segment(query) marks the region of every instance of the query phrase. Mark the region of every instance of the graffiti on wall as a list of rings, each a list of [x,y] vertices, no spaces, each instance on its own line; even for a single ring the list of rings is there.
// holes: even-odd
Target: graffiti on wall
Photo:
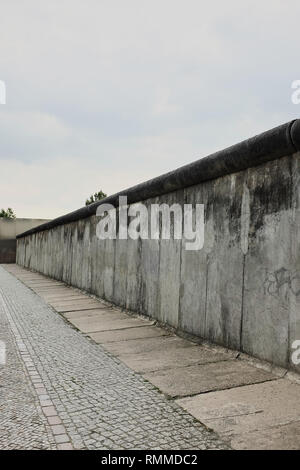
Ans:
[[[300,272],[292,272],[283,267],[273,272],[267,272],[266,277],[264,283],[264,288],[265,294],[276,296],[280,294],[284,290],[286,296],[289,291],[296,296],[300,296]]]

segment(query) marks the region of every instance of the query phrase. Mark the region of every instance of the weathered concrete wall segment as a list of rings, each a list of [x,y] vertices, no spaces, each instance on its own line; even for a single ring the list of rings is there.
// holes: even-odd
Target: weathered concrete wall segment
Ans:
[[[211,178],[212,169],[207,179],[203,174],[199,183],[182,187],[182,179],[177,189],[140,199],[147,205],[154,203],[203,203],[205,207],[205,240],[203,249],[198,251],[186,251],[181,240],[98,240],[96,236],[97,217],[92,213],[81,218],[67,214],[64,224],[60,219],[18,238],[17,263],[91,292],[128,309],[143,313],[175,327],[229,348],[240,350],[278,365],[298,370],[291,360],[293,340],[300,340],[300,195],[299,182],[300,176],[299,127],[297,121],[280,127],[280,132],[272,130],[265,134],[270,141],[262,145],[261,135],[240,145],[244,150],[248,168],[240,168],[242,160],[235,168],[240,170]],[[229,150],[224,151],[232,169],[234,162]],[[220,156],[207,157],[218,167]],[[261,160],[255,159],[256,166],[248,159],[256,153]]]
[[[108,203],[118,206],[119,196],[126,195],[129,203],[139,202],[197,184],[253,167],[261,164],[293,153],[300,150],[300,120],[294,120],[220,151],[170,172],[115,194],[95,203],[59,217],[21,234],[20,237],[39,231],[47,230],[53,227],[89,217],[95,213],[99,204]]]

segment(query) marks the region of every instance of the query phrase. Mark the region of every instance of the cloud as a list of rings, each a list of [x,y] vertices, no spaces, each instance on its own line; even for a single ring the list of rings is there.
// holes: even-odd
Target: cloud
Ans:
[[[275,0],[271,3],[254,0],[220,2],[215,0],[210,2],[169,0],[149,2],[145,0],[114,1],[104,0],[54,0],[50,2],[13,0],[0,6],[0,36],[1,80],[5,80],[7,91],[7,105],[0,105],[0,163],[6,178],[0,189],[0,205],[16,207],[19,216],[53,217],[80,206],[88,194],[100,189],[111,193],[194,160],[298,116],[298,107],[291,103],[291,82],[299,78],[297,60],[299,2],[292,0],[287,3]]]
[[[21,217],[52,218],[62,215],[85,205],[85,200],[93,193],[100,188],[107,192],[108,185],[112,193],[118,191],[120,187],[129,187],[137,183],[146,180],[149,176],[148,172],[139,169],[133,170],[123,170],[101,168],[101,164],[92,166],[87,164],[81,159],[71,159],[65,158],[48,161],[25,163],[21,161],[9,159],[2,162],[0,197],[2,207],[13,207],[17,215]]]

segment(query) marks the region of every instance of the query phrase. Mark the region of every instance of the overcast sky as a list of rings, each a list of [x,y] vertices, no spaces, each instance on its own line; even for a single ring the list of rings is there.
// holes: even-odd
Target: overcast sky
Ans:
[[[7,103],[0,106],[0,207],[12,207],[19,217],[52,218],[81,207],[90,194],[101,189],[110,194],[175,168],[297,117],[300,107],[291,103],[291,82],[300,78],[299,57],[299,28],[300,0],[223,1],[176,0],[0,0],[0,80],[6,81]]]

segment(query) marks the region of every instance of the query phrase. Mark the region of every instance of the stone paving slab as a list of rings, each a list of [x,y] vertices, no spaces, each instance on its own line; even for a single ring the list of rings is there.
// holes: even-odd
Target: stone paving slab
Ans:
[[[159,336],[165,336],[170,334],[165,330],[156,326],[144,326],[146,327],[131,328],[101,332],[91,333],[89,336],[97,343],[105,345],[111,343],[123,341],[125,342],[129,340],[135,339],[148,338],[153,338]]]
[[[38,287],[34,289],[36,292],[47,293],[55,293],[70,292],[72,289],[69,287],[64,286],[66,285],[50,285],[46,286]]]
[[[156,371],[145,375],[145,377],[164,392],[170,396],[175,397],[191,395],[235,387],[276,379],[276,377],[270,373],[252,366],[244,362],[236,360],[231,360],[220,362],[214,361],[211,365],[208,360],[206,364],[196,365],[184,368],[184,371],[177,367],[163,371]]]
[[[47,301],[47,303],[51,305],[53,304],[54,305],[59,303],[61,305],[65,304],[69,304],[71,302],[78,301],[82,301],[86,299],[86,298],[87,297],[78,295],[76,296],[67,296],[65,295],[59,298],[57,296],[52,298],[49,298],[47,295],[47,298],[43,297],[45,301],[46,299]],[[99,308],[101,308],[102,304],[99,303]]]
[[[48,301],[63,300],[68,300],[73,301],[77,299],[85,298],[87,297],[82,294],[81,294],[74,292],[75,293],[69,292],[71,293],[54,294],[55,295],[50,294],[42,295],[39,294],[43,299]]]
[[[178,373],[183,374],[183,368],[184,368],[193,364],[204,364],[212,362],[214,363],[219,361],[230,360],[227,356],[221,353],[216,353],[201,347],[193,345],[194,346],[188,347],[167,348],[164,350],[154,351],[136,354],[123,354],[118,357],[127,365],[137,372],[143,373],[163,370],[168,369],[178,368]]]
[[[95,301],[96,302],[86,300],[82,301],[78,300],[78,301],[70,303],[62,303],[64,304],[51,302],[51,304],[59,313],[70,312],[80,311],[94,309],[100,309],[98,308],[102,305]]]
[[[63,317],[56,313],[36,294],[0,267],[0,297],[3,307],[0,313],[5,318],[11,318],[15,326],[13,333],[19,342],[13,344],[13,348],[26,348],[27,354],[22,358],[32,376],[31,380],[36,391],[36,401],[39,393],[42,400],[51,401],[52,405],[43,404],[44,416],[52,430],[51,438],[54,446],[59,448],[123,450],[121,449],[187,449],[225,449],[229,447],[214,433],[209,431],[189,414],[175,403],[168,400],[140,375],[135,373],[98,345],[68,325]],[[18,435],[8,436],[6,427],[0,428],[0,448],[6,448],[7,443],[20,449],[27,436],[27,448],[39,444],[43,438],[35,422],[22,421],[22,414],[17,422],[14,414],[9,418],[14,424]],[[23,398],[28,385],[19,382],[17,403],[21,409],[27,411]],[[38,436],[37,440],[32,439],[33,432]],[[32,417],[32,412],[29,408],[27,416]],[[4,405],[7,410],[7,397]],[[13,378],[15,372],[10,368]],[[16,393],[14,389],[12,384],[12,393]]]
[[[86,310],[76,311],[66,312],[62,314],[65,318],[71,321],[72,320],[78,320],[85,319],[87,320],[91,318],[105,318],[109,319],[113,317],[114,319],[118,318],[119,319],[124,318],[124,315],[120,312],[112,310],[114,309],[103,308],[100,308],[96,309]]]
[[[285,425],[278,425],[272,428],[261,430],[257,430],[239,435],[234,436],[230,441],[233,448],[237,450],[300,450],[300,421],[297,422],[292,422]]]
[[[99,305],[100,307],[105,304],[98,301],[83,295],[76,295],[78,296],[68,297],[63,297],[57,298],[57,296],[52,299],[49,299],[49,303],[50,302],[59,306],[61,305],[62,306],[66,304],[69,305],[75,305],[79,303],[86,304],[86,303],[91,304]]]
[[[34,280],[48,280],[49,282],[49,278],[40,274],[36,273],[26,272],[10,270],[8,265],[6,265],[5,269],[8,271],[13,272],[16,277],[29,280],[33,279]],[[51,281],[53,280],[51,279],[50,279]]]
[[[84,292],[77,290],[73,289],[69,287],[63,286],[65,287],[65,291],[59,292],[52,292],[51,290],[49,291],[43,292],[41,296],[46,297],[44,296],[51,298],[55,298],[59,299],[64,296],[67,295],[71,297],[78,297],[78,296],[86,298],[87,296],[88,295]],[[26,282],[22,281],[23,282],[27,285]],[[35,289],[31,289],[35,291],[37,290]]]
[[[51,279],[49,278],[27,278],[25,282],[31,285],[32,284],[39,286],[50,285],[64,285],[64,283],[60,281]]]
[[[125,313],[104,309],[89,309],[91,310],[72,311],[61,314],[71,323],[78,325],[79,324],[88,325],[90,324],[101,323],[105,324],[106,322],[124,320],[133,320],[131,318],[124,314]],[[78,314],[78,316],[75,315]]]
[[[35,272],[28,270],[24,270],[24,268],[16,267],[17,265],[10,264],[2,265],[7,271],[14,273],[14,275],[19,277],[26,278],[32,278],[47,279],[51,279],[48,277],[41,273]]]
[[[45,288],[33,289],[32,290],[40,296],[46,298],[48,293],[56,293],[65,294],[67,295],[70,291],[70,289],[63,286],[58,286],[55,288],[49,287]]]
[[[291,449],[300,448],[300,385],[292,383],[285,379],[279,379],[275,381],[241,387],[177,400],[181,406],[202,422],[217,432],[233,446],[238,449],[286,448]]]
[[[77,296],[79,295],[87,297],[85,293],[71,288],[67,286],[57,286],[59,287],[58,291],[57,289],[49,289],[45,290],[38,295],[52,297],[56,296],[58,298],[66,294],[68,295]],[[35,292],[39,289],[33,289]],[[23,282],[27,285],[25,281],[21,281]]]
[[[87,319],[74,320],[70,319],[69,321],[77,328],[84,333],[93,333],[99,331],[104,331],[134,327],[145,326],[146,321],[133,318],[114,319],[112,315],[111,318],[107,319],[96,320],[92,322]]]
[[[116,356],[122,356],[128,354],[133,354],[138,355],[141,353],[156,353],[160,352],[163,353],[168,350],[171,350],[181,348],[189,348],[194,347],[193,343],[180,338],[174,335],[170,336],[159,336],[155,338],[151,337],[151,338],[134,339],[130,340],[111,343],[104,345],[105,349],[111,353]]]
[[[26,281],[26,284],[34,285],[37,287],[42,287],[46,286],[46,287],[50,285],[55,286],[60,285],[64,285],[64,283],[60,281],[53,280],[49,278],[30,278],[26,277],[18,276],[20,280],[25,281]]]
[[[38,278],[49,279],[48,277],[41,273],[36,272],[25,269],[15,264],[2,264],[1,266],[7,270],[7,271],[12,272],[20,277],[29,277]]]
[[[48,285],[48,284],[36,286],[36,285],[29,284],[25,281],[21,281],[23,282],[27,285],[26,286],[30,287],[33,291],[42,293],[47,292],[51,292],[54,287],[57,288],[67,289],[66,288],[62,283],[62,285],[52,286]]]
[[[112,321],[117,322],[117,324],[121,324],[128,319],[120,312],[113,313],[109,311],[103,310],[86,310],[88,311],[72,312],[67,312],[64,316],[67,320],[77,328],[84,332],[80,327],[78,326],[84,324],[84,328],[87,329],[91,326],[93,328],[96,324],[97,328],[102,327],[106,327],[107,323],[110,325]],[[78,312],[79,316],[75,316]],[[65,315],[69,315],[68,317]]]

